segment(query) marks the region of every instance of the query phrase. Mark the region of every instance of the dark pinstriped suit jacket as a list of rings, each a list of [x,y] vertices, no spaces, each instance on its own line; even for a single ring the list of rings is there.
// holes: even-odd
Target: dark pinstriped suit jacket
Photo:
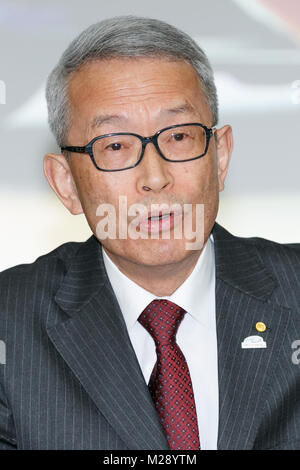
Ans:
[[[92,236],[86,243],[66,243],[32,264],[17,266],[0,274],[0,339],[6,343],[6,364],[0,364],[0,449],[134,449],[157,450],[169,448],[128,335],[123,317],[105,271],[99,242]],[[219,379],[219,422],[218,449],[300,449],[300,366],[292,362],[292,343],[300,338],[300,253],[293,248],[258,238],[236,238],[216,223],[213,230],[215,245],[216,269],[216,303]],[[254,326],[257,321],[263,321],[267,326],[266,333],[261,333],[267,344],[267,349],[241,349],[244,338],[257,333]]]

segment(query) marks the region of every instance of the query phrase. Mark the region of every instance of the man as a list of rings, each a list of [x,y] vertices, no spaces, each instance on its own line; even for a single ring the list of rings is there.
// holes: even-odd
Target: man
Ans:
[[[231,126],[216,128],[218,117],[216,91],[210,66],[204,53],[186,34],[163,22],[146,18],[120,17],[94,24],[73,41],[48,79],[47,96],[50,126],[61,149],[61,154],[48,153],[44,161],[44,171],[51,187],[72,214],[84,213],[93,233],[85,243],[67,243],[33,263],[9,269],[1,275],[1,336],[6,348],[6,361],[1,366],[0,427],[1,449],[37,449],[300,449],[299,369],[297,351],[300,328],[299,306],[300,290],[299,276],[300,256],[293,248],[262,239],[235,237],[215,223],[220,193],[223,189],[233,144]],[[106,237],[103,222],[110,228]],[[104,216],[112,207],[111,218]]]

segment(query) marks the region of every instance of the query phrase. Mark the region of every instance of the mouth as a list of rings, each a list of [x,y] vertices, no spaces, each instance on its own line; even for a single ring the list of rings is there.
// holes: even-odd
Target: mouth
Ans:
[[[152,221],[156,221],[166,219],[173,215],[173,212],[169,212],[165,213],[160,212],[159,215],[153,215],[148,217],[148,220]]]
[[[178,222],[182,215],[180,211],[161,211],[158,213],[148,213],[148,217],[145,217],[140,220],[139,225],[140,230],[145,232],[152,233],[157,233],[162,232],[171,231]]]

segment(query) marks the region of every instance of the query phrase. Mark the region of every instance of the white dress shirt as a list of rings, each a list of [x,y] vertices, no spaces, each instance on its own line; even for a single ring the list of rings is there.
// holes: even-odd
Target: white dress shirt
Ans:
[[[215,276],[214,243],[211,234],[191,274],[170,296],[158,297],[135,283],[122,273],[102,248],[104,263],[110,281],[116,296],[127,327],[130,338],[147,385],[157,358],[154,340],[148,332],[138,321],[140,314],[152,300],[162,298],[169,300],[183,308],[186,312],[177,332],[176,340],[186,359],[189,369],[193,387],[198,423],[201,450],[217,450],[218,418],[218,365],[215,304]]]

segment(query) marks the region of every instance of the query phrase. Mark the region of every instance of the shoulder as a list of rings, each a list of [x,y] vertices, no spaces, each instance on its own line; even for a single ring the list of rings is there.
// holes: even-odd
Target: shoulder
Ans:
[[[239,237],[239,240],[252,248],[259,260],[269,267],[269,269],[275,273],[286,272],[296,273],[297,270],[299,276],[300,260],[300,243],[288,244],[280,243],[267,239],[259,237],[253,237],[245,238]]]
[[[260,237],[245,237],[237,236],[232,234],[224,228],[217,224],[214,225],[213,236],[217,235],[218,241],[229,250],[232,250],[232,253],[245,252],[250,250],[253,254],[259,258],[261,262],[266,263],[275,268],[281,265],[287,268],[299,267],[300,263],[300,243],[281,243],[268,239]]]
[[[281,291],[284,298],[284,303],[288,305],[293,302],[299,305],[300,295],[300,244],[285,244],[258,237],[249,238],[249,243],[253,247],[253,251],[260,261],[267,269],[276,280],[279,286],[279,291]]]
[[[39,257],[32,263],[18,265],[5,270],[0,273],[0,306],[4,301],[6,304],[14,299],[22,298],[25,293],[36,291],[46,291],[48,286],[53,292],[55,285],[59,285],[60,281],[64,276],[73,258],[82,245],[87,242],[68,242],[58,247],[50,252]]]
[[[273,300],[286,306],[290,305],[299,306],[300,296],[300,243],[288,244],[280,243],[261,237],[245,237],[235,236],[222,227],[216,224],[213,231],[213,235],[217,242],[219,258],[221,264],[236,268],[237,273],[232,276],[246,276],[248,281],[255,281],[258,289],[258,278],[262,284],[267,281],[274,284]],[[243,269],[239,270],[240,265]]]

